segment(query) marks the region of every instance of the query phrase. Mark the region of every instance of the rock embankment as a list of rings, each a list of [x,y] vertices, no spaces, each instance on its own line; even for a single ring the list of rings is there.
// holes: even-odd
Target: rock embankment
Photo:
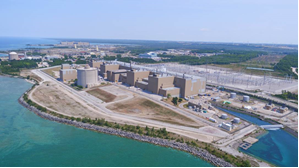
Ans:
[[[106,127],[99,126],[86,123],[79,122],[66,119],[57,117],[41,111],[36,108],[31,106],[24,101],[23,97],[22,95],[19,99],[19,103],[39,116],[43,118],[61,123],[72,125],[81,128],[98,131],[99,132],[115,135],[132,139],[144,142],[146,142],[162,146],[169,147],[180,150],[188,152],[205,160],[217,166],[224,167],[233,167],[233,165],[227,162],[222,159],[215,156],[206,151],[206,150],[194,147],[188,146],[187,144],[183,143],[176,142],[172,140],[167,140],[159,138],[150,137],[129,132],[123,131],[123,130]]]

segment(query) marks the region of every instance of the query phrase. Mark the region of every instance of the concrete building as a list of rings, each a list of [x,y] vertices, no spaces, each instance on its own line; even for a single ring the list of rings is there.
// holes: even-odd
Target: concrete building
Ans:
[[[180,91],[181,98],[182,97],[186,97],[196,95],[200,93],[202,93],[206,92],[206,80],[203,78],[194,79],[190,78],[187,78],[183,76],[184,77],[175,77],[174,84],[177,87],[181,88]]]
[[[147,90],[152,93],[161,95],[165,97],[169,94],[173,97],[185,97],[197,95],[206,91],[206,78],[198,78],[194,79],[189,77],[181,76],[183,77],[169,75],[166,73],[155,73],[148,71],[138,70],[134,70],[129,67],[124,66],[117,64],[110,64],[104,63],[100,65],[100,69],[99,73],[103,78],[107,78],[107,80],[114,82],[122,82],[127,84],[133,86],[140,88],[144,90]]]
[[[95,68],[90,68],[88,65],[84,68],[78,68],[77,71],[77,85],[79,85],[85,88],[86,87],[90,87],[94,86],[98,84],[98,76],[97,69]]]
[[[15,52],[10,52],[9,55],[9,60],[19,60],[18,54]]]
[[[72,81],[76,79],[77,79],[77,70],[75,69],[61,69],[60,72],[60,77],[61,81],[65,82]]]
[[[105,80],[107,77],[107,71],[118,70],[120,66],[121,65],[115,64],[110,64],[104,63],[100,65],[100,69],[99,73]]]
[[[71,69],[71,65],[69,64],[62,64],[61,67],[61,69]]]
[[[101,61],[92,60],[89,62],[89,66],[95,68],[100,68],[100,66],[104,63]]]
[[[128,71],[127,74],[127,79],[126,83],[132,86],[136,86],[136,82],[143,81],[144,78],[144,82],[147,82],[148,80],[148,76],[150,75],[150,71],[141,71],[131,70],[133,71]]]
[[[121,74],[126,74],[128,70],[124,69],[120,69],[118,70],[108,70],[107,73],[107,80],[114,82],[122,82],[124,81],[122,77],[121,78]]]

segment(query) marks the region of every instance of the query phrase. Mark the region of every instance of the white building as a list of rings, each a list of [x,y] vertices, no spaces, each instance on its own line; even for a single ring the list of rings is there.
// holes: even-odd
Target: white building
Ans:
[[[98,73],[96,68],[89,68],[91,67],[87,65],[85,68],[78,68],[77,71],[77,85],[79,85],[85,88],[88,87],[94,86],[98,84]]]
[[[228,131],[231,131],[232,129],[232,125],[228,123],[224,123],[224,121],[221,125],[222,128]]]
[[[19,60],[18,54],[15,52],[10,52],[9,55],[9,60]]]
[[[157,54],[154,52],[148,52],[150,53],[140,54],[139,53],[139,58],[149,58],[150,59],[157,58]]]

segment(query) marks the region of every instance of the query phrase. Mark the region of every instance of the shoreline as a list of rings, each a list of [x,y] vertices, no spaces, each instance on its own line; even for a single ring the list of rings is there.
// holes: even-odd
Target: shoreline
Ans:
[[[229,106],[226,106],[222,105],[222,106],[216,103],[212,103],[213,106],[217,108],[222,108],[228,110],[232,110],[236,112],[248,115],[264,121],[274,125],[277,124],[282,124],[269,118],[261,118],[261,116],[251,112],[248,112],[245,110],[242,111],[233,107]],[[285,131],[291,135],[297,138],[298,138],[298,132],[296,132],[296,131],[292,129],[287,126],[284,125],[284,128],[281,128]]]
[[[60,123],[74,126],[80,128],[86,129],[98,132],[117,136],[131,139],[143,142],[145,142],[165,147],[168,147],[186,152],[198,157],[203,160],[208,162],[215,166],[224,167],[235,167],[232,164],[227,162],[222,159],[215,156],[211,154],[204,149],[189,146],[185,143],[182,143],[176,142],[172,140],[168,140],[141,135],[130,132],[124,131],[123,130],[106,127],[94,125],[86,123],[74,121],[62,118],[57,117],[47,113],[41,111],[36,108],[31,106],[25,102],[23,98],[24,93],[18,100],[20,104],[40,117],[46,119]]]

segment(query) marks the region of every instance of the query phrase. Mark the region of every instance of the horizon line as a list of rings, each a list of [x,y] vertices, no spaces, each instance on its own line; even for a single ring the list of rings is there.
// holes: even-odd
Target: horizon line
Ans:
[[[265,44],[272,45],[293,45],[298,47],[298,42],[297,44],[275,43],[268,43],[254,42],[256,43],[248,42],[226,42],[208,41],[199,41],[181,40],[154,40],[136,39],[117,39],[113,38],[109,39],[105,38],[91,38],[83,37],[85,38],[79,37],[36,37],[12,36],[0,36],[0,37],[4,37],[21,38],[36,38],[51,39],[55,39],[59,40],[64,39],[84,39],[101,40],[121,40],[144,41],[155,41],[172,42],[187,42],[204,43],[216,43],[239,44],[256,44],[261,45]]]

